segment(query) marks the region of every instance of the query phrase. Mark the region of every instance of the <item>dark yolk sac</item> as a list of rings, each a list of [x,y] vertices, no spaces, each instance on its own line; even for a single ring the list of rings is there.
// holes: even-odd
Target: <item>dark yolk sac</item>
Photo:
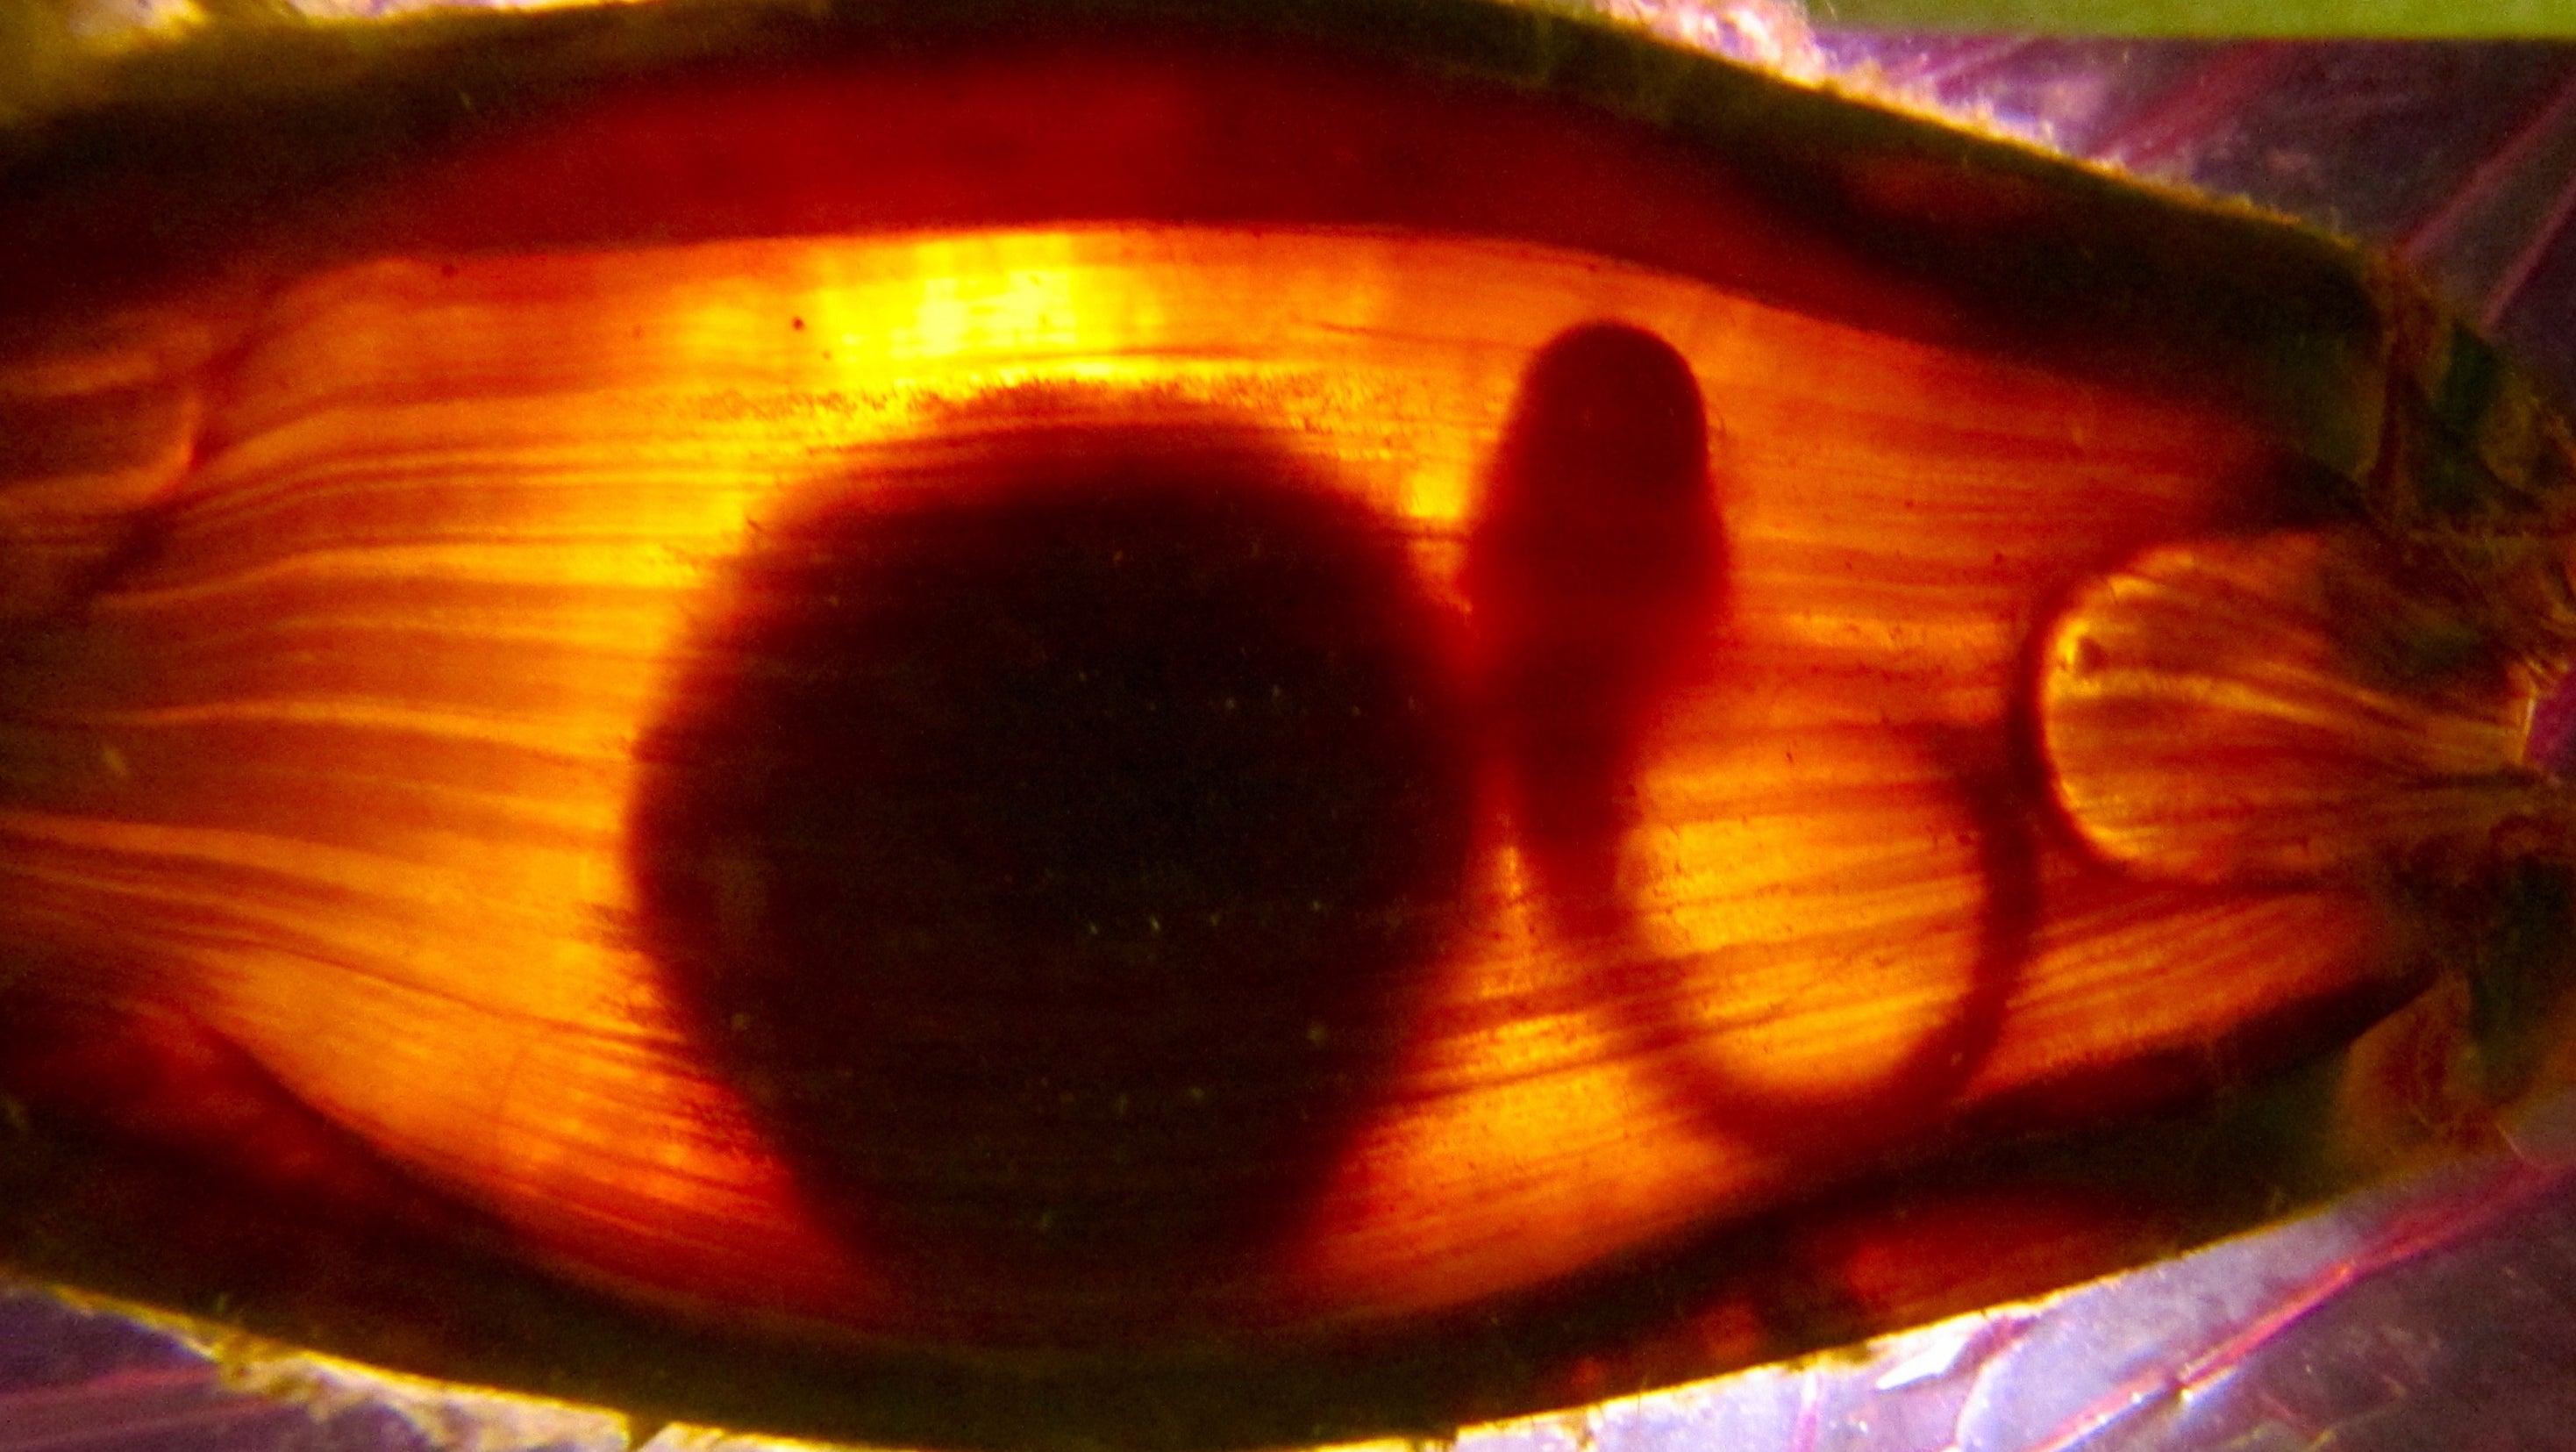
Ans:
[[[693,1021],[787,1153],[810,1199],[892,1268],[901,1317],[965,1338],[1096,1343],[1185,1332],[1297,1222],[1360,1109],[1382,1090],[1416,981],[1453,933],[1475,820],[1453,627],[1421,592],[1385,521],[1308,481],[1274,449],[1171,432],[1018,436],[764,533],[728,590],[740,603],[648,745],[633,837],[647,932]]]

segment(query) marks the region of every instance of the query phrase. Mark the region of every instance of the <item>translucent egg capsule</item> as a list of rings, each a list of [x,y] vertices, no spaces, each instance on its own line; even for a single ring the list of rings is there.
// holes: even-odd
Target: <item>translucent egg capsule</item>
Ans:
[[[2566,427],[2405,280],[2318,236],[1569,21],[1447,0],[1405,7],[1106,4],[891,18],[738,6],[287,35],[133,60],[11,153],[0,280],[0,1080],[25,1127],[0,1172],[0,1255],[19,1271],[199,1310],[390,1364],[757,1427],[965,1445],[1239,1443],[1439,1425],[1783,1355],[2072,1280],[2258,1219],[2409,1152],[2407,1122],[2466,1137],[2548,1075],[2568,904],[2565,791],[2525,743],[2568,658]]]

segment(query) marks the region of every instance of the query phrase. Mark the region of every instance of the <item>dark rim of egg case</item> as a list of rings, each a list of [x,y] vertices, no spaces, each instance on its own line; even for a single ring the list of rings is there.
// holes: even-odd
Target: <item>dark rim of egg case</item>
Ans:
[[[1537,98],[1565,113],[1638,126],[1678,144],[1770,208],[1941,299],[1913,316],[1869,316],[1867,326],[1997,349],[2065,370],[2108,370],[2126,385],[2250,402],[2304,437],[2378,366],[2383,287],[2342,243],[2248,209],[2148,187],[2017,144],[1900,114],[1601,24],[1488,0],[1291,0],[1275,4],[1165,0],[967,0],[934,8],[880,3],[681,3],[427,18],[363,26],[233,30],[106,64],[66,87],[53,111],[0,137],[0,192],[14,218],[0,245],[0,316],[32,320],[89,310],[140,288],[204,278],[248,245],[268,251],[273,269],[296,271],[381,245],[343,196],[430,157],[532,128],[628,88],[878,60],[910,65],[999,46],[1025,50],[1137,41],[1345,67],[1374,66],[1416,88]],[[1851,305],[1809,292],[1778,300],[1832,317]],[[2366,442],[2345,438],[2323,459],[2350,466]]]

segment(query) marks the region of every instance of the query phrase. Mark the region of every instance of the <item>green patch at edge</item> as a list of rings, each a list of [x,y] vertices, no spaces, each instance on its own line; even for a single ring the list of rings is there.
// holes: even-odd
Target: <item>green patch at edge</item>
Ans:
[[[1808,0],[1813,19],[1819,24],[1874,27],[2033,32],[2050,34],[2196,37],[2283,36],[2370,38],[2576,38],[2576,0],[2276,0]]]

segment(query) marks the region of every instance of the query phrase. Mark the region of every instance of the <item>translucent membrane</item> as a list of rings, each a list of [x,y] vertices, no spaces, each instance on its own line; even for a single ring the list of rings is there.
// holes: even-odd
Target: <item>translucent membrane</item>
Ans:
[[[1672,277],[1517,245],[1345,233],[1093,228],[366,265],[307,282],[265,311],[204,430],[225,442],[159,501],[150,553],[48,645],[57,661],[19,711],[36,773],[3,815],[13,911],[55,955],[97,961],[248,1050],[296,1098],[575,1263],[662,1288],[896,1326],[859,1246],[826,1236],[682,1027],[640,939],[626,837],[640,741],[673,702],[746,543],[822,496],[866,498],[954,433],[1228,417],[1262,424],[1397,532],[1430,594],[1456,602],[1478,494],[1532,355],[1568,327],[1613,317],[1675,348],[1707,399],[1713,538],[1727,569],[1635,750],[1633,809],[1598,845],[1601,905],[1551,890],[1509,819],[1483,832],[1458,941],[1423,976],[1402,1069],[1360,1127],[1291,1255],[1240,1289],[1228,1319],[1369,1319],[1469,1303],[1850,1171],[1980,1106],[2413,979],[2382,899],[2351,887],[2241,887],[2233,860],[2169,886],[2107,871],[2033,821],[2009,742],[2029,613],[2069,593],[2070,660],[2126,621],[2079,582],[2147,540],[2201,529],[2272,463],[2230,420],[1800,318]],[[2049,780],[2086,828],[2127,801],[2186,811],[2218,760],[2287,794],[2299,779],[2172,720],[2074,697],[2048,676]],[[2169,602],[2168,652],[2206,673],[2211,629],[2284,671],[2299,663],[2209,592]],[[2302,829],[2243,787],[2195,815],[2215,834]],[[2510,722],[2464,717],[2451,773],[2511,765]],[[2335,793],[2382,801],[2386,784],[2334,758],[2316,769]],[[2426,704],[2379,735],[2419,752],[2443,740]],[[1823,1142],[1789,1127],[1820,1115],[1841,1129]]]
[[[131,303],[72,319],[18,297],[36,342],[1,360],[0,673],[0,1082],[53,1125],[217,1161],[257,1192],[569,1282],[734,1347],[793,1347],[805,1388],[908,1355],[1049,1409],[1050,1376],[1166,1378],[1101,1419],[1127,1436],[1203,1365],[1347,1369],[1701,1248],[1674,1316],[1597,1362],[1551,1343],[1476,1407],[1540,1405],[1915,1321],[2162,1251],[2232,1215],[2129,1192],[2202,1141],[2100,1138],[2119,1174],[2015,1173],[2028,1146],[2207,1105],[2260,1202],[2405,1149],[2409,1121],[2467,1128],[2549,1064],[2567,913],[2564,794],[2526,745],[2533,702],[2566,660],[2565,429],[2405,289],[2309,238],[1824,108],[1763,127],[1675,103],[1693,139],[1422,76],[1164,44],[802,71],[747,90],[701,73],[434,156],[292,230],[236,197],[170,224],[244,236],[230,269],[82,249],[83,207],[45,212],[20,249]],[[780,1425],[956,1430],[922,1396],[779,1412]],[[1167,1441],[1252,1440],[1302,1416],[1231,1422],[1194,1405]],[[713,1414],[772,1405],[756,1378],[712,1393]]]

